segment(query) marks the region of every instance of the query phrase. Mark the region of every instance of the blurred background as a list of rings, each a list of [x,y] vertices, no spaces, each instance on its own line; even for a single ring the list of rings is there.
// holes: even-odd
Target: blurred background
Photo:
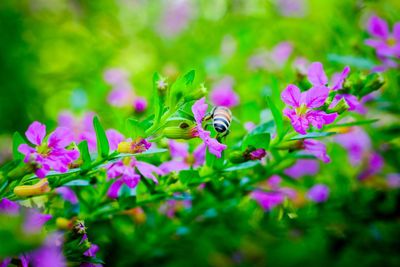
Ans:
[[[65,112],[79,118],[89,111],[97,113],[108,128],[112,127],[124,132],[123,125],[127,117],[141,118],[152,113],[151,102],[152,74],[158,71],[171,82],[180,74],[196,69],[196,83],[204,82],[209,90],[225,84],[232,86],[239,97],[241,104],[232,110],[241,123],[248,121],[260,123],[266,115],[261,110],[265,109],[265,95],[278,95],[281,90],[298,78],[308,62],[319,61],[323,62],[329,75],[348,65],[354,70],[368,71],[378,63],[373,50],[363,44],[368,35],[365,29],[367,20],[373,13],[382,16],[392,25],[400,19],[400,0],[230,0],[154,0],[150,1],[140,0],[1,0],[0,5],[0,163],[8,158],[11,152],[11,136],[14,131],[24,132],[32,121],[39,120],[53,130]],[[337,201],[323,207],[315,206],[300,211],[299,220],[274,223],[274,214],[264,214],[253,202],[251,208],[239,205],[234,198],[217,201],[204,195],[201,201],[193,203],[200,218],[187,213],[179,221],[147,213],[147,223],[132,229],[130,221],[124,217],[91,225],[93,240],[104,248],[102,256],[110,266],[129,266],[133,264],[151,266],[187,266],[187,259],[193,260],[193,266],[248,266],[249,262],[261,266],[279,260],[282,266],[301,264],[317,266],[338,260],[337,266],[348,266],[358,262],[358,266],[394,266],[400,262],[395,250],[399,247],[399,195],[387,194],[367,188],[356,193],[341,190],[344,183],[350,188],[354,182],[348,179],[353,170],[343,170],[342,161],[347,155],[343,148],[333,147],[330,151],[334,164],[321,170],[321,177],[327,177],[336,172],[338,181],[333,187]],[[398,115],[400,102],[397,71],[393,70],[387,74],[388,80],[383,96],[392,102],[381,101],[381,105]],[[371,138],[378,141],[375,147],[396,136],[398,126]],[[144,108],[132,102],[136,99],[147,101],[150,108]],[[389,160],[398,168],[398,160],[393,157]],[[310,177],[304,184],[313,184]]]

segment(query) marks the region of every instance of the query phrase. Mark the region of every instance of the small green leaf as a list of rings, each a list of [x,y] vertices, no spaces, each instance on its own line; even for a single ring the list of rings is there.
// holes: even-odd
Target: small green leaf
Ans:
[[[273,133],[275,125],[275,122],[271,120],[265,123],[263,123],[255,127],[250,133],[251,135],[255,134],[266,133]]]
[[[314,133],[309,133],[305,135],[300,135],[300,134],[295,136],[288,140],[296,140],[307,139],[311,138],[316,139],[329,136],[336,134],[335,132],[312,132]]]
[[[237,164],[228,168],[224,169],[225,172],[231,172],[246,169],[252,168],[260,164],[260,162],[258,161],[248,161],[243,163]]]
[[[82,170],[86,170],[90,167],[91,163],[91,159],[88,147],[88,144],[86,140],[85,140],[80,143],[79,144],[78,146],[83,163],[81,167]]]
[[[191,85],[193,83],[195,76],[195,70],[192,70],[190,71],[183,76],[185,77],[183,77],[185,81],[186,85]]]
[[[246,136],[245,137],[242,143],[242,150],[245,150],[248,146],[252,146],[255,148],[259,148],[268,149],[268,148],[270,141],[270,135],[269,133],[265,133],[251,134],[251,133]]]
[[[154,106],[154,123],[156,124],[160,121],[162,114],[163,108],[164,106],[165,96],[160,95],[157,83],[160,79],[161,81],[161,76],[156,71],[153,76],[153,86]]]
[[[369,120],[363,120],[351,122],[339,124],[326,126],[325,127],[324,129],[327,129],[339,127],[348,127],[362,125],[375,123],[376,122],[380,120],[378,119],[371,119]]]
[[[19,160],[24,158],[24,155],[18,151],[18,147],[25,142],[24,138],[17,132],[16,131],[13,135],[13,157],[15,160]]]
[[[179,177],[180,181],[184,184],[194,183],[195,182],[199,182],[200,180],[199,172],[196,170],[183,170],[179,172]]]
[[[130,119],[127,119],[127,127],[131,137],[134,139],[138,137],[144,137],[146,128],[144,127],[143,123],[138,121],[138,120],[132,118],[128,118]]]
[[[190,91],[190,87],[188,86],[193,83],[195,76],[195,71],[191,70],[183,76],[180,77],[172,84],[170,92],[169,107],[173,108],[184,95]]]
[[[95,116],[93,120],[93,124],[96,134],[97,144],[98,154],[99,156],[104,158],[108,156],[109,152],[109,143],[105,132],[99,121],[99,119]]]
[[[281,141],[284,135],[283,121],[282,112],[278,110],[276,106],[273,102],[268,96],[267,98],[267,102],[273,116],[276,126],[278,136]]]

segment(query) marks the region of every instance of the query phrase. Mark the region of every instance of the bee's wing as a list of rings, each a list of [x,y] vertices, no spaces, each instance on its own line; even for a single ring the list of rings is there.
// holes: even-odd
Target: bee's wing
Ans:
[[[233,116],[232,117],[232,122],[238,123],[241,124],[241,122],[237,117]]]

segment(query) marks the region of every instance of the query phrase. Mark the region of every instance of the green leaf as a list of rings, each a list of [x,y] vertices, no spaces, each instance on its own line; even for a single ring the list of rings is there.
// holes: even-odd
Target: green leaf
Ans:
[[[249,133],[251,134],[246,135],[242,143],[242,150],[245,150],[248,146],[252,146],[255,148],[259,148],[268,149],[268,148],[270,141],[270,134],[268,133],[261,133],[253,134]]]
[[[144,127],[144,123],[132,118],[128,118],[130,119],[127,119],[127,127],[131,137],[134,139],[138,137],[144,137],[146,128]]]
[[[183,77],[185,81],[186,85],[191,85],[193,83],[195,76],[195,70],[192,70],[190,71],[183,76],[185,77]]]
[[[258,161],[248,161],[243,163],[237,164],[228,168],[224,169],[225,172],[231,172],[246,169],[252,168],[260,164],[260,162]]]
[[[161,80],[161,76],[156,71],[153,76],[153,86],[154,106],[154,124],[158,124],[161,118],[163,110],[165,98],[165,95],[163,98],[158,91],[157,84],[158,81]]]
[[[85,140],[80,143],[79,144],[78,146],[83,163],[81,167],[82,170],[86,170],[90,168],[91,164],[91,159],[88,147],[88,144],[86,140]]]
[[[340,124],[332,125],[325,126],[325,129],[327,129],[339,127],[348,127],[362,125],[375,123],[376,122],[380,120],[378,119],[372,119],[368,120],[363,120],[351,122],[345,123]]]
[[[199,173],[197,170],[183,170],[179,172],[179,178],[182,183],[185,184],[193,183],[198,182],[201,180]]]
[[[269,133],[273,133],[275,126],[275,122],[271,120],[271,121],[264,123],[261,124],[255,127],[250,133],[250,134],[254,135],[252,134]]]
[[[183,76],[180,77],[172,84],[170,92],[169,107],[173,108],[177,103],[185,94],[189,92],[190,87],[188,86],[193,83],[195,76],[195,71],[191,70]]]
[[[282,140],[284,133],[282,112],[279,110],[278,110],[276,106],[270,98],[271,97],[267,97],[267,102],[273,116],[275,123],[279,140]]]
[[[17,132],[16,131],[13,135],[13,157],[15,160],[19,160],[24,158],[24,155],[18,151],[18,147],[25,142],[24,138]]]
[[[98,118],[95,116],[93,120],[93,124],[96,134],[97,144],[98,154],[99,156],[104,158],[108,156],[109,152],[109,143],[104,130],[100,123]]]
[[[329,136],[337,134],[334,132],[312,132],[314,133],[309,133],[305,135],[300,135],[300,134],[293,137],[288,140],[296,140],[307,139],[311,138],[315,139]]]

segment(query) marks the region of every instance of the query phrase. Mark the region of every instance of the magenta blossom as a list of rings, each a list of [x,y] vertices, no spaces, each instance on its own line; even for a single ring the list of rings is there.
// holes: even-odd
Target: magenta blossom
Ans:
[[[330,162],[330,158],[327,154],[326,149],[326,145],[323,143],[319,141],[312,139],[306,139],[308,140],[304,140],[303,144],[305,152],[314,156],[319,159],[325,163],[329,163]]]
[[[387,183],[390,188],[400,188],[400,174],[398,173],[392,173],[387,175]]]
[[[366,168],[359,174],[358,179],[360,180],[364,180],[378,173],[382,170],[384,163],[384,159],[378,153],[374,152],[375,153],[370,154]]]
[[[348,151],[349,159],[350,163],[354,166],[360,165],[363,159],[370,153],[371,149],[371,141],[369,135],[360,127],[352,127],[346,133],[335,135],[334,140],[342,146]]]
[[[205,130],[202,125],[203,119],[205,117],[207,110],[208,106],[205,102],[205,98],[204,97],[199,100],[196,101],[192,107],[192,111],[194,115],[197,124],[194,132],[193,135],[202,139],[204,143],[208,148],[209,152],[220,158],[221,156],[222,151],[226,149],[227,146],[218,142],[218,141],[210,136],[211,134],[210,132]]]
[[[270,71],[274,71],[282,69],[285,65],[293,50],[293,46],[288,42],[281,42],[276,45],[271,51],[263,51],[256,54],[250,57],[248,62],[250,69],[265,69]]]
[[[194,7],[192,2],[187,0],[183,0],[179,1],[174,1],[166,2],[164,12],[161,17],[161,19],[158,23],[158,29],[161,34],[167,37],[173,37],[177,35],[181,32],[186,28],[187,28],[189,23],[192,18],[193,20],[194,12]]]
[[[190,169],[192,165],[195,168],[200,166],[204,164],[206,148],[204,144],[201,144],[194,150],[192,156],[189,152],[189,148],[187,143],[180,143],[173,140],[169,140],[169,147],[171,154],[172,160],[164,163],[158,167],[164,172],[162,173],[167,174],[173,171],[177,171]]]
[[[47,140],[45,140],[46,132],[46,126],[38,122],[33,122],[25,133],[27,138],[34,146],[33,148],[27,144],[21,144],[18,149],[18,151],[25,155],[24,163],[33,163],[36,169],[35,173],[39,178],[44,178],[49,171],[52,170],[57,171],[62,173],[68,171],[68,165],[79,158],[79,151],[75,150],[76,149],[69,150],[64,147],[70,145],[73,140],[73,134],[66,128],[60,127],[50,134]]]
[[[400,23],[395,23],[392,34],[390,32],[389,27],[386,21],[376,16],[372,16],[368,22],[368,32],[374,37],[366,40],[365,44],[374,48],[378,56],[390,58],[400,58]]]
[[[159,168],[151,164],[144,162],[138,161],[133,157],[127,157],[123,159],[109,165],[107,169],[107,175],[108,179],[115,179],[109,189],[107,194],[111,198],[117,198],[119,190],[123,184],[125,184],[132,189],[136,187],[140,180],[140,174],[147,178],[152,179],[155,183],[159,183],[155,175],[162,175],[163,173]],[[136,172],[139,171],[139,173]]]
[[[280,185],[282,180],[279,176],[275,175],[270,177],[266,183],[267,189],[272,191],[264,191],[260,189],[257,189],[250,194],[251,198],[255,200],[264,210],[268,211],[277,206],[281,204],[286,198],[291,199],[296,198],[296,193],[293,189],[285,187],[280,187]]]
[[[148,104],[146,99],[142,97],[138,97],[134,99],[133,104],[134,111],[138,113],[144,112],[146,109]]]
[[[279,10],[282,16],[289,17],[303,17],[306,15],[307,11],[307,3],[303,0],[277,0],[276,3]]]
[[[259,149],[257,149],[249,153],[249,156],[251,160],[259,160],[263,158],[267,155],[265,150],[261,148]]]
[[[288,168],[284,171],[285,174],[295,179],[297,179],[307,175],[313,176],[317,174],[319,170],[319,164],[316,160],[308,159],[300,159],[292,166]]]
[[[76,204],[78,203],[78,199],[75,193],[72,189],[67,186],[63,186],[61,187],[57,187],[55,191],[65,200],[71,203],[72,204]]]
[[[323,68],[323,67],[322,63],[318,62],[314,62],[309,66],[308,71],[308,79],[310,82],[314,87],[318,87],[319,86],[324,87],[328,86],[328,79]],[[334,91],[342,89],[343,83],[344,81],[347,77],[350,71],[350,67],[346,66],[341,73],[334,74],[331,80],[330,88],[329,89]]]
[[[235,91],[233,89],[233,79],[230,77],[225,77],[225,78],[218,82],[213,88],[210,97],[212,103],[216,106],[224,106],[229,108],[232,107],[237,106],[239,103],[239,97]]]
[[[108,129],[106,132],[106,136],[108,140],[111,152],[117,149],[119,143],[125,140],[125,137],[121,133],[114,129]]]
[[[318,203],[324,202],[328,199],[329,195],[329,188],[325,185],[321,184],[317,184],[310,189],[307,194],[307,197],[311,200]]]
[[[96,257],[96,255],[99,250],[99,246],[95,244],[91,244],[90,248],[82,254],[87,257]],[[101,267],[104,265],[100,264],[96,264],[88,262],[85,262],[81,264],[80,263],[80,267]]]
[[[281,94],[282,101],[292,108],[285,108],[283,112],[290,120],[294,129],[301,134],[305,134],[309,128],[310,124],[319,129],[321,129],[323,125],[332,123],[338,115],[335,113],[328,114],[321,110],[313,110],[322,106],[323,106],[328,96],[328,92],[324,86],[317,86],[313,87],[307,91],[302,93],[299,88],[294,85],[289,85]]]

